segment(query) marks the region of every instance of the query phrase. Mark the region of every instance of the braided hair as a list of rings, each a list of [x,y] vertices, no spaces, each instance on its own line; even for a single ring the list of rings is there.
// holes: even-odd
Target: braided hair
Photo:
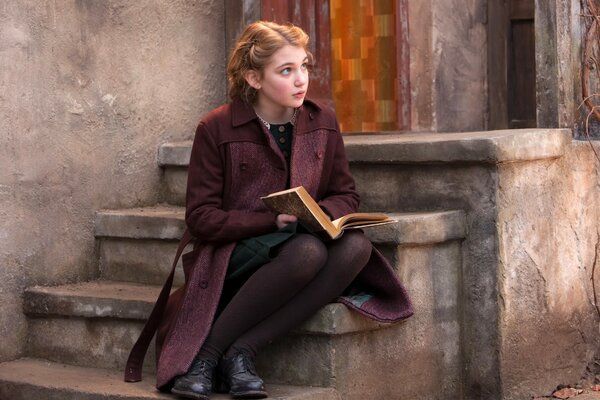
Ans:
[[[264,68],[269,62],[273,54],[286,45],[301,47],[306,51],[310,61],[312,61],[312,56],[307,48],[309,39],[308,35],[300,28],[291,24],[283,25],[267,21],[258,21],[248,25],[237,41],[230,55],[227,70],[227,76],[229,84],[229,95],[230,99],[239,98],[250,104],[254,104],[257,98],[257,90],[248,84],[245,78],[247,72],[253,70],[261,74]]]

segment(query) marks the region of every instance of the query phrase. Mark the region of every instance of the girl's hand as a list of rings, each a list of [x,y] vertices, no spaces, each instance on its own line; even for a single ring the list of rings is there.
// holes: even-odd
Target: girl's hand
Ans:
[[[288,225],[288,224],[293,223],[297,221],[297,217],[293,215],[285,214],[278,214],[276,218],[276,224],[279,229],[281,229]]]

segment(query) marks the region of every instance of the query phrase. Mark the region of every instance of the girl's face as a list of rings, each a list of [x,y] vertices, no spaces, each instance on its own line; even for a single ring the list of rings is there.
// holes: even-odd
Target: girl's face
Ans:
[[[269,62],[260,74],[256,73],[246,79],[258,92],[256,108],[257,112],[264,118],[276,118],[288,114],[293,109],[302,105],[309,84],[308,67],[308,57],[306,51],[300,47],[286,45],[274,53]],[[286,122],[284,121],[270,121],[274,122]]]

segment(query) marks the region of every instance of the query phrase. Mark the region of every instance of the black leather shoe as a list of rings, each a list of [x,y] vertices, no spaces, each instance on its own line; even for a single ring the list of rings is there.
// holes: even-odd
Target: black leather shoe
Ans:
[[[212,385],[216,364],[216,362],[209,360],[195,358],[187,373],[176,378],[172,387],[171,392],[180,396],[193,399],[208,400],[212,389]]]
[[[229,389],[229,393],[235,398],[252,399],[267,398],[267,393],[265,390],[263,380],[258,376],[251,356],[243,351],[241,351],[230,358],[223,358],[218,368],[220,381],[224,386],[219,389]]]

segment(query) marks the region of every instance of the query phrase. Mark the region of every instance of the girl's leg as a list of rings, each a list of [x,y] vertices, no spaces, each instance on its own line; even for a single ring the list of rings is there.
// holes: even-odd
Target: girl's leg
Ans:
[[[311,235],[305,234],[298,234],[283,245],[275,258],[269,263],[264,265],[249,278],[215,321],[208,337],[199,353],[200,358],[212,360],[216,362],[227,348],[238,338],[258,323],[273,313],[300,291],[304,287],[317,275],[327,260],[327,249],[321,240]]]
[[[367,263],[371,253],[372,245],[362,232],[351,231],[345,233],[341,238],[328,244],[328,257],[325,265],[313,280],[294,296],[286,302],[283,306],[236,339],[227,352],[226,357],[230,357],[243,350],[254,356],[261,347],[289,331],[307,319],[321,307],[338,297],[349,285]],[[247,312],[252,312],[250,307]],[[302,258],[301,253],[297,257]]]

